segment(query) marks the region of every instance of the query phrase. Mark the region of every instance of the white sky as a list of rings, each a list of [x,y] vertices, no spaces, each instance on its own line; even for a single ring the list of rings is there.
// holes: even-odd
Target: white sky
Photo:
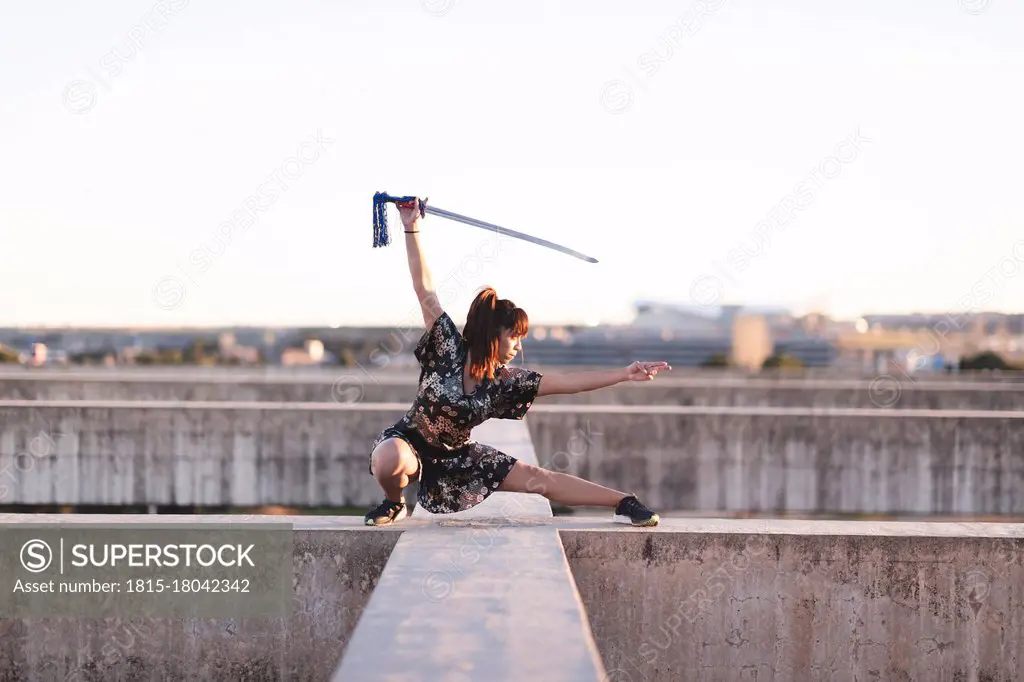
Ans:
[[[401,240],[386,249],[372,249],[372,193],[428,195],[436,206],[559,242],[600,259],[593,265],[524,242],[506,243],[496,257],[472,260],[488,233],[434,216],[425,219],[423,239],[436,280],[450,282],[448,307],[459,320],[479,285],[490,284],[528,310],[534,322],[629,320],[634,299],[788,305],[846,316],[867,312],[1024,308],[1023,156],[1024,5],[1010,0],[937,0],[933,2],[708,0],[696,3],[526,0],[514,3],[455,0],[351,1],[106,0],[102,3],[4,3],[0,8],[0,273],[0,325],[387,324],[404,322],[416,310]],[[217,246],[219,227],[317,132],[330,141],[283,191],[267,196],[259,219],[200,267],[189,256]],[[729,259],[739,244],[754,250],[757,228],[790,194],[798,200],[797,216],[746,263]],[[968,294],[1002,260],[1003,273],[984,298]],[[858,136],[860,150],[841,142]]]

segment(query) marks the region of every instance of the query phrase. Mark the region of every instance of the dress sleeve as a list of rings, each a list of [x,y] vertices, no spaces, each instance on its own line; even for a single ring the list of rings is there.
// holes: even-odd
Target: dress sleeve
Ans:
[[[436,319],[432,327],[423,334],[414,350],[414,354],[422,368],[427,368],[432,360],[436,364],[440,362],[450,364],[456,357],[461,336],[454,322],[445,311],[440,316]]]
[[[541,379],[543,375],[536,371],[523,368],[506,368],[501,369],[499,380],[498,392],[493,405],[493,417],[500,419],[512,419],[519,420],[523,419],[537,396]]]

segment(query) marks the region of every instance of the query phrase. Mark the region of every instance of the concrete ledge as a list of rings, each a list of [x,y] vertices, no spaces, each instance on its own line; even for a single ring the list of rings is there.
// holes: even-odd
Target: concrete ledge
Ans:
[[[567,414],[587,413],[604,414],[639,414],[769,416],[824,416],[898,419],[912,417],[940,419],[959,418],[1000,419],[1024,420],[1024,410],[907,409],[822,407],[638,405],[598,404],[538,404],[531,408],[530,413]],[[157,400],[0,400],[0,408],[47,409],[179,410],[186,411],[220,410],[233,411],[258,410],[264,411],[335,412],[364,412],[397,411],[403,413],[409,409],[409,402],[380,402],[356,403],[245,401]]]
[[[466,528],[446,527],[404,533],[346,649],[334,681],[381,682],[391,680],[468,682],[478,680],[522,681],[531,680],[564,680],[602,682],[603,668],[556,530],[519,523],[475,527],[469,522]]]
[[[555,526],[549,503],[541,496],[498,492],[471,510],[441,517],[417,508],[414,518],[433,526],[404,534],[395,548],[333,679],[339,682],[383,682],[391,680],[465,682],[480,680],[512,681],[543,680],[603,681],[604,671]],[[524,422],[491,420],[474,430],[473,437],[531,464],[537,461]]]
[[[538,405],[531,408],[531,413],[561,414],[593,413],[598,414],[645,414],[711,416],[823,416],[833,417],[905,419],[910,417],[940,419],[960,418],[983,419],[1011,419],[1024,421],[1024,410],[978,410],[904,409],[821,407],[731,406],[632,405]]]
[[[651,533],[634,533],[563,528],[566,553],[608,672],[608,682],[678,682],[692,680],[996,680],[1008,682],[1024,679],[1024,525],[903,523],[700,521],[670,520]]]
[[[0,621],[0,679],[89,681],[155,679],[247,679],[463,681],[486,679],[618,682],[738,679],[821,680],[888,679],[1019,680],[1024,672],[1024,524],[817,522],[776,520],[666,519],[654,530],[611,525],[609,517],[503,516],[510,496],[492,498],[488,512],[472,518],[411,518],[394,528],[365,528],[359,518],[294,516],[0,515],[0,523],[291,523],[296,530],[296,607],[288,622],[228,619]]]
[[[256,386],[318,385],[329,387],[340,382],[346,385],[415,386],[419,375],[415,372],[386,371],[375,373],[339,366],[291,371],[284,369],[260,372],[222,369],[207,371],[177,366],[159,372],[151,369],[65,370],[30,368],[18,370],[0,369],[0,384],[21,385],[63,383],[200,385]],[[794,376],[792,371],[776,375],[729,375],[720,371],[702,372],[676,367],[671,374],[660,376],[655,384],[622,385],[623,390],[654,391],[658,386],[675,388],[812,389],[867,389],[883,380],[899,381],[901,391],[1024,391],[1024,372],[1008,373],[999,376],[963,374],[952,380],[943,375],[894,376],[877,374],[820,376]],[[547,367],[553,371],[574,371],[601,368],[567,367]]]
[[[0,680],[27,680],[72,682],[158,680],[326,680],[334,669],[400,533],[388,531],[367,532],[360,519],[256,516],[1,514],[0,526],[28,523],[62,525],[83,523],[111,525],[169,523],[198,525],[216,523],[295,523],[293,553],[294,588],[291,615],[287,618],[159,618],[88,619],[62,618],[0,619]]]
[[[898,376],[886,376],[857,379],[825,379],[776,377],[680,376],[678,368],[654,382],[628,383],[597,391],[576,394],[545,396],[540,404],[684,405],[688,406],[785,407],[829,406],[843,408],[934,409],[1024,410],[1024,382],[961,380]],[[388,373],[374,374],[341,368],[303,373],[206,373],[181,369],[179,373],[146,371],[54,372],[6,374],[0,369],[0,400],[146,400],[219,402],[224,401],[290,403],[412,403],[416,390],[417,375]]]
[[[637,494],[654,509],[771,514],[1008,515],[1024,515],[1024,462],[1018,454],[1024,444],[1024,412],[1000,412],[802,409],[549,406],[532,410],[527,422],[543,465]],[[585,444],[573,440],[577,433],[589,434]]]
[[[120,409],[201,411],[214,409],[229,410],[302,411],[348,411],[357,412],[390,411],[399,410],[402,414],[409,409],[409,403],[351,403],[311,402],[240,401],[168,400],[71,400],[0,400],[0,408],[44,409],[48,408],[67,409]]]

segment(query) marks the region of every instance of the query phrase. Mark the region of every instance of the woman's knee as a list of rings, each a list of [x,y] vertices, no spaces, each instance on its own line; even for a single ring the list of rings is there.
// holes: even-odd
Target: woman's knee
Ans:
[[[403,474],[411,476],[417,473],[417,459],[410,446],[400,438],[389,438],[378,444],[371,456],[371,465],[375,475],[389,477]]]

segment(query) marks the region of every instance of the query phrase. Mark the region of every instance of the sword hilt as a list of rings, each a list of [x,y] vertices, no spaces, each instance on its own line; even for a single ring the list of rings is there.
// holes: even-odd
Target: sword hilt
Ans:
[[[387,246],[391,241],[387,223],[386,203],[405,203],[418,198],[414,196],[406,196],[396,197],[383,192],[378,192],[374,194],[373,203],[374,233],[373,247]],[[419,204],[421,217],[425,217],[427,208],[427,199],[420,199]]]
[[[378,201],[394,203],[406,203],[418,198],[418,197],[412,195],[404,196],[392,196],[382,192],[377,193]],[[426,213],[427,203],[429,198],[420,198],[419,203],[421,217],[425,217]]]

